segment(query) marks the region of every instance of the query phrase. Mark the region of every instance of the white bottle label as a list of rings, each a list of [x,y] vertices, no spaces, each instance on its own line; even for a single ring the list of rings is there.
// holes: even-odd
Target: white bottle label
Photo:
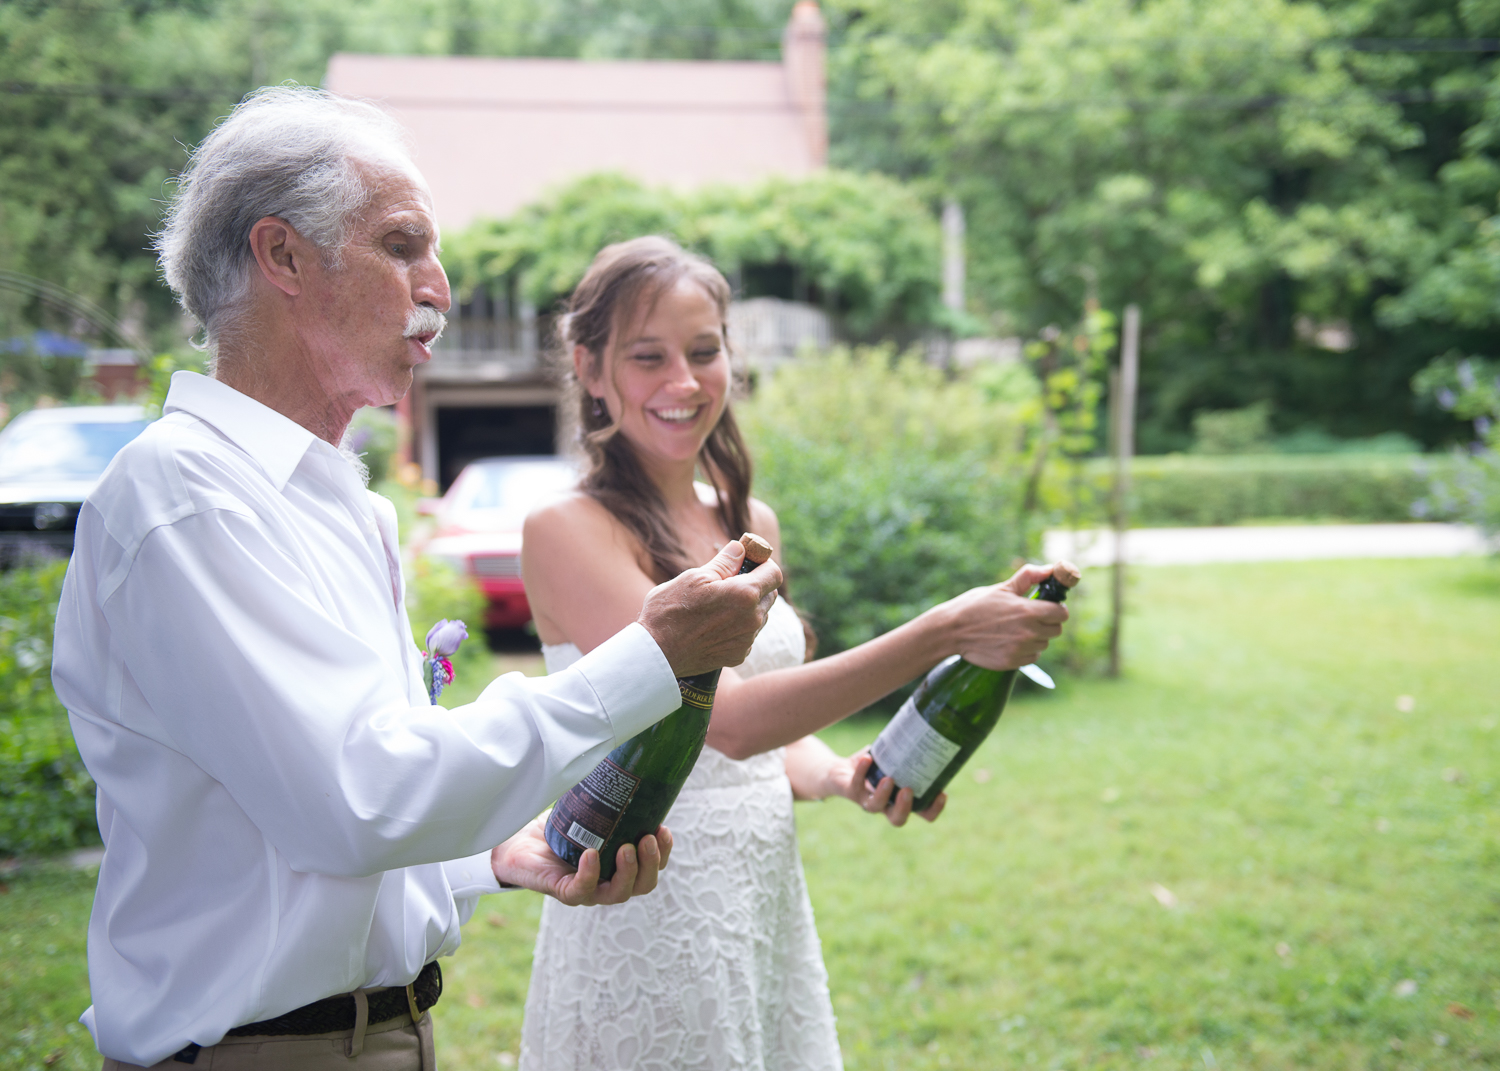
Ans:
[[[910,787],[918,798],[924,794],[961,749],[959,745],[949,740],[931,726],[916,709],[914,696],[908,699],[876,739],[871,748],[872,755],[883,772],[893,777],[898,787]]]

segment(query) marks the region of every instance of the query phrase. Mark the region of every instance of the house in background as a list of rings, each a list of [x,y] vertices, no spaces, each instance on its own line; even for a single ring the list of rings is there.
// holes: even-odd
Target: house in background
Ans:
[[[378,101],[410,131],[419,165],[432,188],[439,225],[451,234],[482,218],[503,218],[555,186],[588,173],[617,170],[649,184],[685,189],[716,183],[746,183],[772,175],[800,177],[826,165],[825,26],[815,0],[798,0],[784,33],[782,62],[607,61],[335,54],[324,84],[335,93]],[[498,290],[465,295],[430,363],[419,369],[414,387],[400,406],[404,453],[444,489],[469,460],[490,455],[554,453],[558,445],[557,394],[543,366],[546,322],[513,294]],[[729,329],[752,363],[772,363],[791,355],[803,341],[828,342],[828,318],[812,307],[762,298],[732,308]]]

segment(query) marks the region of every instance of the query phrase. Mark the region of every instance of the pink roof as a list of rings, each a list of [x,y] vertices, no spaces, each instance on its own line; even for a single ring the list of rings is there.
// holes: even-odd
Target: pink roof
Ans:
[[[822,166],[821,115],[810,117],[795,103],[785,66],[770,62],[603,61],[456,57],[396,57],[339,53],[331,58],[325,84],[331,92],[380,101],[412,132],[418,162],[432,189],[440,226],[459,230],[476,218],[505,216],[557,184],[587,173],[608,170],[623,171],[651,184],[686,189],[713,182],[743,182],[772,174],[799,176]]]

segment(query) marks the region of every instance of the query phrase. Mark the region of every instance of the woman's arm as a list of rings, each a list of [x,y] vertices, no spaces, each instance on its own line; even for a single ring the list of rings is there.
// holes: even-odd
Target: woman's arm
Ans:
[[[1013,668],[1034,661],[1068,616],[1065,606],[1024,598],[1030,588],[1050,574],[1050,567],[1025,566],[1005,583],[971,590],[858,647],[818,661],[745,678],[727,668],[721,676],[707,743],[733,758],[741,759],[786,745],[859,710],[920,675],[954,652],[986,668]],[[532,514],[525,524],[522,559],[523,577],[543,643],[571,641],[587,652],[634,621],[653,582],[644,571],[635,539],[598,503],[579,493]],[[780,532],[774,513],[762,503],[753,502],[752,523],[774,546],[780,564]]]
[[[916,618],[856,648],[806,664],[744,678],[727,669],[721,677],[707,742],[731,758],[742,759],[798,740],[865,707],[931,669],[939,660],[956,653],[985,668],[1008,669],[1033,662],[1068,617],[1065,606],[1026,598],[1028,590],[1051,573],[1050,567],[1025,566],[1004,583],[971,590],[931,609]],[[751,519],[780,552],[779,522],[768,506],[755,501]]]

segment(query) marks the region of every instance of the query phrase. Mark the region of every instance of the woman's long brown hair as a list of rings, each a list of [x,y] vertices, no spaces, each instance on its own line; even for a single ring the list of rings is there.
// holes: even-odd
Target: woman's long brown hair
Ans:
[[[564,412],[571,410],[588,463],[579,488],[601,504],[638,538],[651,562],[653,579],[660,583],[699,563],[691,561],[671,526],[661,494],[607,412],[596,412],[595,402],[576,375],[571,357],[576,345],[589,353],[594,376],[607,372],[612,339],[665,292],[685,278],[701,286],[726,322],[731,290],[723,276],[709,261],[688,252],[666,238],[651,236],[606,246],[597,256],[574,291],[558,324],[558,364],[565,390]],[[726,539],[748,530],[752,464],[728,401],[696,459],[701,472],[714,487]]]

